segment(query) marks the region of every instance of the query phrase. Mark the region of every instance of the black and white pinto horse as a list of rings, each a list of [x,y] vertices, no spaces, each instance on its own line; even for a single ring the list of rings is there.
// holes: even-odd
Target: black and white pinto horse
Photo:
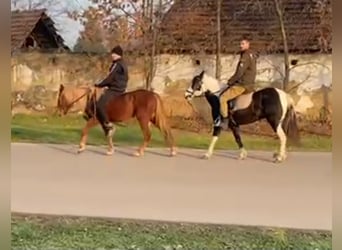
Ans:
[[[249,124],[262,119],[266,120],[277,134],[280,140],[280,150],[272,156],[275,162],[281,162],[285,160],[287,156],[286,149],[287,137],[296,143],[299,143],[299,133],[295,111],[294,112],[293,99],[286,93],[278,88],[268,87],[251,93],[241,95],[233,100],[233,118],[235,123],[229,121],[229,127],[232,131],[236,142],[240,150],[239,159],[246,159],[247,153],[242,142],[239,129],[239,125]],[[204,96],[210,105],[213,121],[213,136],[209,148],[204,156],[207,160],[212,156],[215,145],[221,132],[221,124],[222,118],[220,108],[219,96],[227,90],[227,85],[219,83],[219,81],[203,72],[195,76],[192,80],[191,86],[185,91],[185,98],[190,102],[193,97]]]

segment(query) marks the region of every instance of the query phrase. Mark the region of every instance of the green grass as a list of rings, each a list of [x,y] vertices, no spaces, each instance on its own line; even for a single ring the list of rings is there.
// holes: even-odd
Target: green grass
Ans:
[[[332,233],[327,231],[312,231],[250,227],[195,224],[171,223],[121,220],[110,220],[87,218],[55,217],[46,217],[16,215],[12,217],[12,249],[110,249],[204,249],[261,250],[292,250],[325,250],[332,249]]]
[[[16,115],[12,120],[12,142],[19,142],[49,143],[62,144],[79,144],[81,130],[85,123],[81,117],[77,116],[58,117],[39,115]],[[173,130],[175,136],[177,147],[189,147],[199,149],[206,149],[211,139],[211,133],[203,133],[199,134],[185,131]],[[125,127],[118,127],[114,137],[115,144],[138,146],[142,140],[142,133],[139,126],[135,124],[131,124]],[[307,135],[302,138],[302,143],[301,148],[289,146],[289,150],[312,151],[331,151],[332,145],[332,141],[330,137],[319,136],[315,135]],[[278,139],[260,136],[243,134],[242,138],[246,148],[252,150],[274,150],[279,144]],[[223,132],[217,144],[216,149],[238,149],[231,133],[232,132]],[[99,126],[92,129],[89,136],[88,144],[93,145],[100,145],[107,144],[103,133]],[[161,134],[154,127],[152,136],[152,140],[149,146],[154,147],[162,147],[165,145]]]

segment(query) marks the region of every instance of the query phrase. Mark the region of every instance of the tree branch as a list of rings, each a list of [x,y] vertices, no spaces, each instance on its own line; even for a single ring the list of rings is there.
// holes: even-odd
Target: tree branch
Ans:
[[[274,0],[274,2],[277,14],[281,32],[282,37],[283,41],[284,51],[284,62],[285,74],[282,89],[285,89],[289,81],[289,72],[290,68],[289,57],[289,53],[287,41],[287,37],[285,27],[283,15],[282,11],[279,0]]]

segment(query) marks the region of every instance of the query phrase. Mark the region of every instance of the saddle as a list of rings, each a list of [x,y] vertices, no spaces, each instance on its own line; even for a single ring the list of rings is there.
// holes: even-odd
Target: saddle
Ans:
[[[243,96],[246,91],[245,89],[239,86],[224,86],[220,91],[218,96],[219,96],[220,100],[221,98],[224,102],[228,103],[230,109],[232,110],[235,106],[237,98],[238,97]]]

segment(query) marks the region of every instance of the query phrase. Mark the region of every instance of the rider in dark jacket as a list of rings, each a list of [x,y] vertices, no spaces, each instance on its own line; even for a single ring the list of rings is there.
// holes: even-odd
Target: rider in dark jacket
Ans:
[[[122,58],[123,54],[123,49],[119,46],[115,46],[111,51],[112,60],[113,60],[108,76],[104,80],[94,86],[100,88],[107,87],[104,93],[99,99],[96,105],[96,112],[97,118],[100,123],[105,130],[107,132],[113,128],[113,126],[108,119],[105,108],[109,100],[126,92],[127,85],[128,79],[128,70],[126,64]]]

